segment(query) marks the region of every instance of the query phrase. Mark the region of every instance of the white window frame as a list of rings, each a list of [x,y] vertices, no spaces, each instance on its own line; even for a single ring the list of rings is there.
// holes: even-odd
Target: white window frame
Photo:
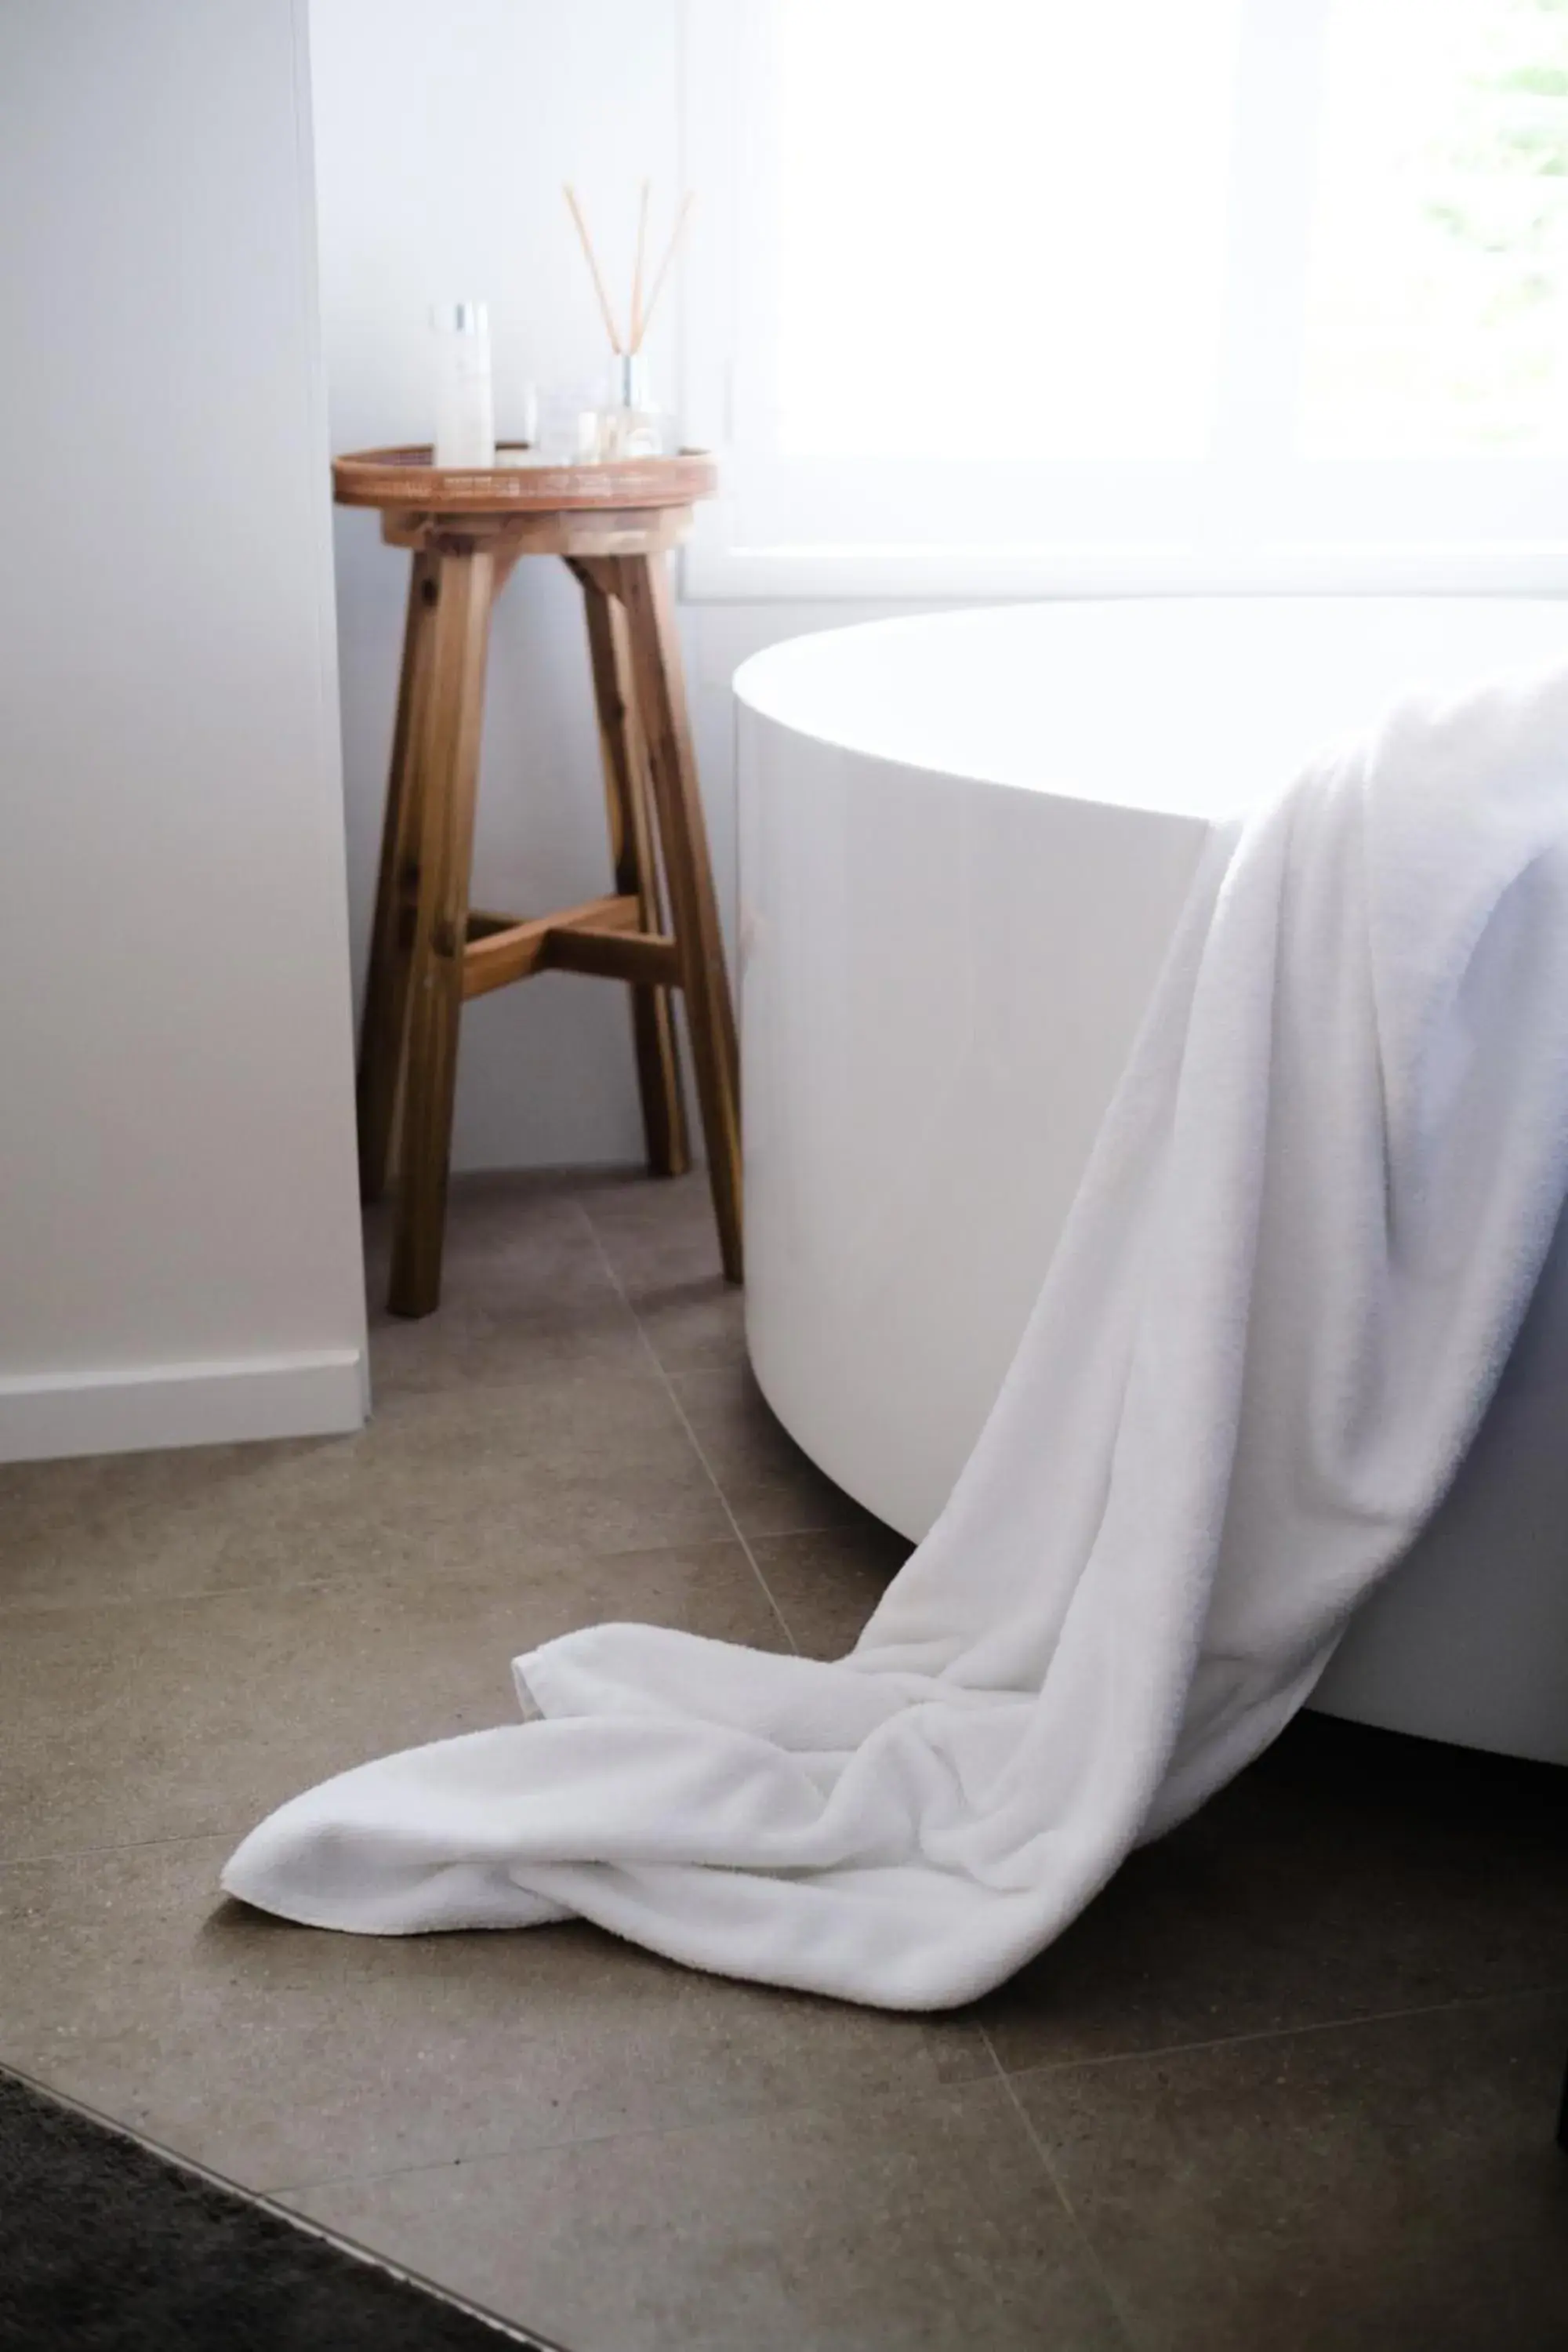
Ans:
[[[682,560],[682,593],[690,601],[993,598],[1167,593],[1443,593],[1568,594],[1568,463],[1540,458],[1296,461],[1303,487],[1351,508],[1378,474],[1407,506],[1437,498],[1459,509],[1467,467],[1483,511],[1503,493],[1521,518],[1561,520],[1558,531],[1499,538],[1495,529],[1437,542],[1377,535],[1202,544],[1180,536],[964,544],[749,543],[736,491],[750,461],[744,429],[765,396],[756,367],[766,328],[747,319],[747,117],[758,102],[765,0],[681,0],[681,138],[685,180],[702,198],[680,299],[680,397],[688,441],[719,456],[721,495],[701,508]],[[1232,483],[1250,462],[1281,478],[1275,453],[1246,446],[1253,418],[1282,409],[1267,383],[1295,374],[1304,301],[1312,145],[1318,86],[1331,0],[1246,0],[1238,67],[1237,170],[1250,188],[1250,202],[1235,207],[1220,398]],[[1297,154],[1281,153],[1280,122],[1292,123]],[[1289,107],[1271,100],[1279,81],[1293,93]]]

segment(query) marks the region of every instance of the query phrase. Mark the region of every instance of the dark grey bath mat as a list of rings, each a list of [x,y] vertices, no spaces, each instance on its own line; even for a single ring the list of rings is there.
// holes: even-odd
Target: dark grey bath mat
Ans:
[[[0,2347],[6,2352],[500,2352],[506,2344],[532,2342],[342,2251],[279,2215],[173,2162],[0,2070]]]

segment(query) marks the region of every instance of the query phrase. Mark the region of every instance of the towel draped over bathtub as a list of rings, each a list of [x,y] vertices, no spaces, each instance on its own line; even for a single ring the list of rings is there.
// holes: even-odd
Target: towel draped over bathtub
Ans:
[[[223,1874],[231,1894],[296,1921],[367,1934],[528,1926],[576,1914],[689,1965],[900,2009],[965,2002],[1049,1943],[1131,1851],[1189,1814],[1271,1740],[1308,1695],[1353,1608],[1433,1510],[1477,1426],[1529,1299],[1562,1203],[1568,1164],[1568,673],[1400,710],[1376,740],[1324,759],[1258,818],[1217,834],[1004,1391],[943,1513],[842,1662],[765,1654],[668,1630],[610,1623],[554,1640],[514,1661],[526,1720],[367,1763],[288,1803],[247,1837]]]

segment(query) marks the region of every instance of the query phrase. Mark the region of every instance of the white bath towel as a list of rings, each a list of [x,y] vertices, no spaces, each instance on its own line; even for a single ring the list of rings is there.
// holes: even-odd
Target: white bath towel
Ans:
[[[404,1753],[349,1772],[283,1807],[244,1841],[223,1876],[232,1894],[300,1922],[367,1933],[527,1925],[575,1913],[685,1963],[900,2009],[959,2004],[1005,1978],[1071,1921],[1132,1848],[1185,1816],[1272,1739],[1310,1690],[1353,1607],[1432,1510],[1477,1425],[1535,1281],[1568,1180],[1568,674],[1398,714],[1376,741],[1325,761],[1263,815],[1216,842],[1005,1388],[945,1511],[843,1662],[768,1654],[664,1630],[614,1624],[574,1633],[518,1658],[513,1671],[533,1719]]]

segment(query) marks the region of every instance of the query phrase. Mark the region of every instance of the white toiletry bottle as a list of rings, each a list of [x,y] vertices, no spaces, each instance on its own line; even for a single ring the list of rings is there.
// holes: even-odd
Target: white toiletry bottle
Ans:
[[[486,468],[495,464],[492,382],[488,313],[485,304],[466,301],[435,306],[431,313],[436,350],[436,382],[434,462],[437,467]]]

